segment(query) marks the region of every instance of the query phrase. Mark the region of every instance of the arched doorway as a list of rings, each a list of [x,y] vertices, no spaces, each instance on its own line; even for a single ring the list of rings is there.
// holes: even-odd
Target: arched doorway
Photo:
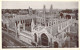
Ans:
[[[54,48],[58,48],[58,43],[56,42],[54,42]]]
[[[48,46],[48,37],[43,33],[41,36],[41,44],[44,46]]]

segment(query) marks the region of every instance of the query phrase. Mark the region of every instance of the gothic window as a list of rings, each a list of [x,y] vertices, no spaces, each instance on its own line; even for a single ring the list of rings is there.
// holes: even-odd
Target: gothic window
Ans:
[[[47,25],[48,27],[48,22]]]
[[[5,23],[5,27],[7,30],[7,25]]]
[[[55,25],[55,22],[54,23]]]
[[[61,30],[61,25],[59,25],[59,30]]]
[[[49,26],[51,26],[51,22],[49,22]]]
[[[37,42],[37,37],[36,33],[34,34],[35,42]]]
[[[21,23],[22,25],[22,21],[21,19]]]
[[[24,24],[24,19],[23,22]]]
[[[18,22],[19,24],[19,21]]]
[[[17,25],[17,20],[16,22],[16,27]]]
[[[3,26],[3,21],[2,23],[2,28]]]

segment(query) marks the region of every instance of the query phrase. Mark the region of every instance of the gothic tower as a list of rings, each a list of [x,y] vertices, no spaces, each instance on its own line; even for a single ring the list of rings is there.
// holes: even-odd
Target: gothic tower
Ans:
[[[45,15],[46,11],[46,8],[44,4],[43,9],[43,13],[44,23],[46,27],[46,17],[45,19],[46,13]]]
[[[33,9],[29,7],[29,15],[32,15],[33,14],[32,10]]]
[[[45,16],[46,10],[46,8],[44,4],[43,9],[43,13]]]
[[[51,3],[50,12],[50,16],[53,12],[53,7]]]

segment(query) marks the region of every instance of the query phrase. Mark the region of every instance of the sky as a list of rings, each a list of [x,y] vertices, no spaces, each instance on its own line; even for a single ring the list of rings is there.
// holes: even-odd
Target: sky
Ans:
[[[46,9],[50,9],[51,3],[53,5],[53,9],[77,9],[78,7],[78,2],[76,1],[66,1],[68,2],[64,1],[59,1],[61,2],[57,1],[53,2],[55,1],[2,1],[2,9],[28,9],[29,7],[29,6],[34,9],[43,9],[43,5],[47,6],[46,7]]]

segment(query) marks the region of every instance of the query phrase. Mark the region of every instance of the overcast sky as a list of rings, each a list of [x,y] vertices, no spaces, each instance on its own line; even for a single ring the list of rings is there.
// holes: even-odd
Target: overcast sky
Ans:
[[[71,2],[73,1],[69,2],[71,1],[65,2],[67,1],[63,2],[60,1],[60,2],[55,1],[57,2],[49,1],[3,1],[2,4],[2,9],[28,9],[29,7],[29,6],[34,9],[42,9],[44,4],[46,7],[46,9],[49,9],[51,4],[53,5],[53,9],[57,9],[55,8],[60,9],[74,9],[78,8],[78,2],[74,1],[76,2]]]

